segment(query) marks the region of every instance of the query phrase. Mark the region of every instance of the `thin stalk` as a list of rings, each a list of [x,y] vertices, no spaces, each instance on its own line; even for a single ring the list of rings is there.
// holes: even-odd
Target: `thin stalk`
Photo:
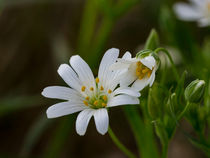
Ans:
[[[163,146],[162,150],[162,154],[161,158],[167,158],[168,152],[168,143],[164,145]]]
[[[177,118],[177,120],[179,120],[183,117],[185,113],[188,109],[190,104],[190,102],[187,102],[187,104],[184,109]]]
[[[124,154],[130,158],[136,158],[136,156],[128,149],[123,145],[113,132],[111,128],[109,126],[108,132],[110,137],[115,144]]]
[[[156,53],[162,52],[166,54],[169,59],[170,63],[171,63],[173,72],[177,81],[179,81],[179,74],[176,68],[171,56],[168,51],[164,48],[158,48],[155,50],[155,54]]]

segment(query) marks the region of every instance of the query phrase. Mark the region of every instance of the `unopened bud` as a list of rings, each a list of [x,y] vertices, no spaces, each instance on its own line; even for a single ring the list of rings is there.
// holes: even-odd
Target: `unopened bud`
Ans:
[[[200,101],[204,93],[205,85],[205,81],[201,80],[197,80],[199,79],[193,81],[186,87],[185,91],[184,96],[185,94],[185,99],[190,102],[195,102],[195,103]]]

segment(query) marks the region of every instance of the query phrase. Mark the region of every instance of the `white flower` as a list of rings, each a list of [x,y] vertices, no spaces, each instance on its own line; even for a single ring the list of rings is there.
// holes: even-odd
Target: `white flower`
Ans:
[[[136,91],[129,87],[116,87],[119,85],[120,71],[114,71],[114,72],[109,69],[110,65],[116,62],[119,54],[119,50],[112,48],[107,51],[104,56],[100,64],[98,76],[95,80],[92,72],[90,68],[87,64],[81,57],[77,55],[70,58],[70,66],[66,64],[63,64],[59,67],[58,72],[63,79],[70,87],[70,88],[58,86],[54,86],[48,87],[43,90],[42,95],[46,97],[51,98],[61,99],[67,101],[56,104],[52,106],[47,109],[47,118],[54,118],[70,114],[81,111],[78,116],[76,122],[76,130],[79,135],[84,135],[86,131],[89,122],[92,116],[94,116],[94,118],[97,130],[100,134],[105,134],[108,129],[109,120],[108,115],[107,108],[121,105],[132,104],[139,104],[139,99],[140,93]]]
[[[190,0],[191,4],[189,4],[182,2],[176,3],[174,6],[174,10],[179,19],[187,21],[197,21],[199,26],[202,27],[209,26],[210,24],[210,0]]]
[[[121,79],[120,84],[123,88],[123,86],[128,86],[132,84],[132,86],[130,86],[138,91],[142,91],[141,90],[148,85],[152,86],[153,83],[155,79],[155,73],[157,69],[157,66],[156,61],[153,56],[150,55],[143,58],[132,58],[130,53],[128,52],[127,51],[121,59],[118,59],[118,62],[113,64],[111,67],[112,70],[123,70],[124,75],[123,76]]]

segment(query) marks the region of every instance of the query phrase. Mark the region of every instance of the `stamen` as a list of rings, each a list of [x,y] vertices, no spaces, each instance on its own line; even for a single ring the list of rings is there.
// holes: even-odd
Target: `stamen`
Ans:
[[[150,70],[148,68],[144,68],[142,71],[143,74],[144,72],[144,74],[148,72]]]
[[[153,71],[149,71],[147,74],[147,77],[150,77],[152,72]]]
[[[102,103],[102,106],[105,107],[108,105],[106,103]]]
[[[97,84],[99,83],[99,79],[98,76],[95,80]]]
[[[136,75],[139,76],[141,75],[141,72],[140,71],[136,71]]]
[[[82,92],[84,92],[86,88],[85,86],[82,86],[81,89]]]
[[[93,104],[96,106],[98,105],[98,101],[96,99],[96,102],[95,100]]]
[[[139,68],[142,64],[140,61],[136,63]]]
[[[94,88],[92,87],[90,87],[90,91],[94,91]]]
[[[103,97],[104,102],[105,101],[107,101],[107,96],[105,94]]]
[[[88,96],[84,99],[89,100],[89,96]]]
[[[100,90],[103,91],[104,89],[103,85],[102,87],[101,85]]]
[[[140,75],[139,78],[140,80],[144,78],[144,75]]]
[[[88,106],[88,102],[85,100],[82,102],[87,106]]]
[[[109,94],[112,93],[112,90],[109,89],[108,92]]]

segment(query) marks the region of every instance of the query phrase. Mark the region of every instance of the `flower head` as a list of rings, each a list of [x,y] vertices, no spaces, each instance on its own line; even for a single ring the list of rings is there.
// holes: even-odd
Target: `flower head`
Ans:
[[[79,135],[84,135],[86,131],[89,121],[93,115],[98,133],[104,134],[107,133],[109,121],[108,115],[107,108],[116,106],[120,105],[133,104],[139,104],[139,100],[138,98],[141,94],[129,87],[123,87],[116,88],[119,84],[120,76],[121,71],[111,71],[109,68],[111,64],[115,63],[117,59],[119,54],[119,50],[112,48],[107,51],[104,56],[100,64],[98,76],[97,78],[94,78],[92,71],[88,65],[81,57],[77,55],[70,58],[70,66],[66,64],[62,64],[58,69],[58,73],[63,79],[70,87],[66,87],[56,86],[47,87],[43,90],[42,95],[46,97],[51,98],[61,99],[67,101],[53,105],[47,109],[47,118],[54,118],[70,114],[81,111],[78,116],[76,122],[76,130]]]
[[[151,87],[155,79],[155,73],[157,69],[158,65],[154,57],[150,54],[144,53],[144,55],[143,56],[139,55],[141,56],[136,55],[139,57],[132,58],[130,53],[128,52],[127,51],[121,59],[118,59],[118,62],[112,65],[111,68],[113,70],[119,70],[123,71],[123,76],[120,82],[120,85],[123,86],[128,86],[132,84],[132,86],[131,87],[139,91],[140,91],[149,84]]]
[[[191,4],[187,4],[182,2],[176,3],[174,6],[174,10],[179,19],[187,21],[197,21],[199,26],[202,27],[209,26],[210,24],[210,0],[190,0]]]

